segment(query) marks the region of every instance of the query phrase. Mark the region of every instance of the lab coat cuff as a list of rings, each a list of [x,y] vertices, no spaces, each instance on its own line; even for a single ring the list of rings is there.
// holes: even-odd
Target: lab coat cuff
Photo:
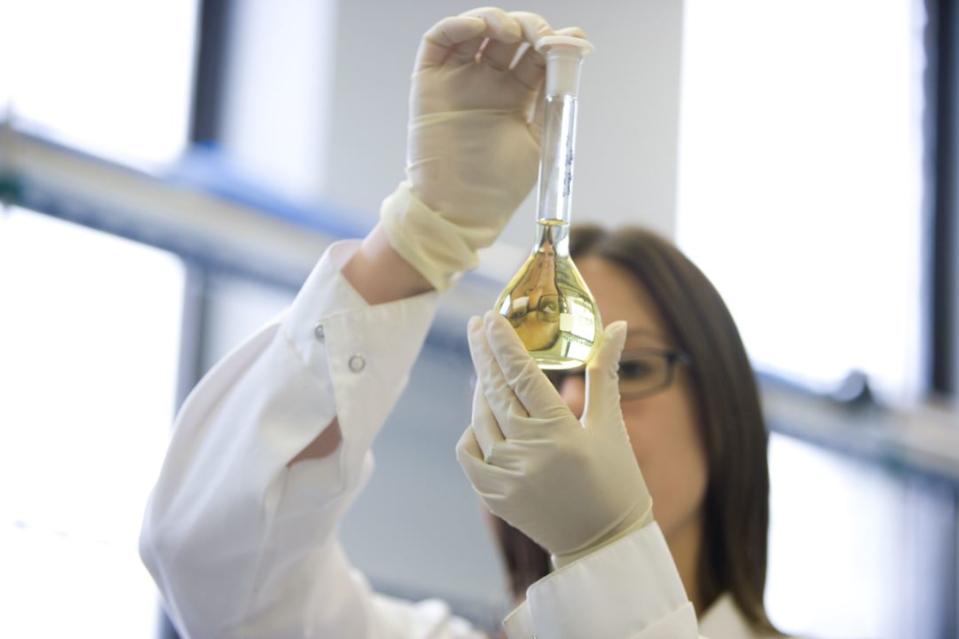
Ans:
[[[535,583],[528,589],[526,602],[507,617],[503,624],[510,639],[524,638],[553,639],[589,636],[604,637],[698,637],[695,612],[687,597],[665,540],[657,524],[653,523],[562,568]]]
[[[330,245],[313,269],[288,310],[283,322],[283,332],[298,353],[309,363],[316,355],[316,345],[323,342],[324,336],[320,320],[335,314],[365,309],[370,306],[341,273],[342,268],[361,244],[361,240],[343,240]]]
[[[289,309],[283,321],[283,333],[306,366],[313,368],[324,363],[328,356],[325,346],[327,341],[328,321],[338,317],[334,324],[345,326],[347,332],[360,333],[370,322],[350,323],[353,318],[370,315],[373,319],[384,318],[385,322],[378,327],[369,326],[369,330],[385,330],[388,325],[399,335],[405,335],[404,317],[419,323],[425,316],[427,325],[435,311],[438,295],[435,291],[379,305],[370,305],[342,274],[341,270],[361,244],[361,240],[346,240],[332,243],[312,271]],[[360,362],[357,358],[353,363],[353,369],[360,367]]]

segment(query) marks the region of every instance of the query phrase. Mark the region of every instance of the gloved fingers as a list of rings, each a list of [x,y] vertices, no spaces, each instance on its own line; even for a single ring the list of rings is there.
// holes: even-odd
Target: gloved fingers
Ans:
[[[564,35],[573,37],[586,38],[586,33],[579,27],[568,27],[554,31],[542,17],[536,14],[525,12],[511,12],[523,27],[523,51],[517,58],[513,67],[513,73],[517,80],[532,90],[535,90],[544,77],[546,64],[543,55],[535,50],[535,43],[542,37],[548,35]]]
[[[511,12],[511,14],[522,26],[525,50],[513,66],[512,73],[519,82],[531,90],[536,90],[545,76],[545,59],[542,54],[536,51],[533,45],[543,36],[553,34],[553,30],[547,22],[539,15],[527,12]]]
[[[460,15],[480,18],[487,24],[485,35],[492,42],[517,45],[522,41],[523,33],[520,23],[511,15],[497,7],[482,7],[465,12]]]
[[[518,22],[522,30],[522,40],[533,46],[541,37],[554,34],[554,30],[544,18],[540,15],[535,13],[523,11],[513,11],[508,14]]]
[[[442,66],[452,57],[461,63],[472,62],[483,41],[488,24],[482,18],[463,15],[444,18],[431,27],[422,38],[417,55],[413,72],[419,72],[426,68]]]
[[[482,453],[482,459],[488,460],[495,444],[504,441],[504,435],[486,400],[481,382],[477,381],[474,391],[471,425],[473,433]]]
[[[449,59],[457,64],[470,64],[476,62],[482,46],[486,44],[487,49],[490,45],[498,43],[504,46],[512,46],[519,43],[522,33],[520,26],[518,22],[501,9],[494,7],[484,7],[465,12],[460,16],[476,18],[483,20],[485,25],[482,37],[475,38],[459,45]]]
[[[482,404],[474,403],[474,411],[474,415],[482,415],[484,410],[489,413],[489,418],[499,431],[486,438],[495,445],[485,446],[484,438],[478,435],[488,462],[495,463],[492,458],[495,454],[495,449],[503,450],[503,446],[495,447],[503,441],[536,438],[541,437],[544,419],[551,421],[555,415],[551,413],[532,417],[514,393],[502,371],[490,347],[482,320],[471,325],[471,351],[480,381],[476,385],[483,393],[482,398],[474,396],[474,402],[483,399]],[[567,411],[564,405],[561,410]],[[536,373],[541,374],[537,368]]]
[[[555,35],[561,35],[578,38],[585,39],[587,38],[587,34],[582,28],[577,26],[571,27],[566,27],[559,29],[555,31]]]
[[[489,310],[484,317],[484,325],[489,348],[510,389],[531,417],[538,418],[555,416],[558,411],[568,411],[566,404],[529,354],[513,328],[506,319]]]
[[[463,12],[461,16],[477,17],[484,20],[487,24],[486,37],[499,41],[517,44],[522,40],[523,34],[521,25],[517,19],[510,14],[497,7],[482,7]]]
[[[498,71],[508,71],[518,50],[522,44],[518,43],[509,43],[490,39],[483,48],[479,60]]]
[[[546,62],[542,54],[538,52],[530,45],[518,59],[513,67],[512,72],[517,81],[531,90],[535,90],[542,82],[545,77]]]
[[[468,325],[468,338],[471,356],[486,402],[501,430],[506,436],[510,436],[508,431],[510,423],[515,416],[526,417],[528,414],[510,387],[489,346],[482,320],[478,317],[472,317]]]
[[[474,431],[470,428],[466,428],[457,443],[455,450],[457,460],[474,489],[487,503],[488,508],[492,502],[501,500],[503,496],[519,478],[516,471],[502,468],[486,463],[483,458],[483,453],[476,439]]]
[[[524,44],[522,27],[519,21],[511,14],[495,8],[476,9],[463,15],[474,15],[485,18],[491,25],[487,32],[488,40],[482,50],[479,60],[499,71],[507,71],[511,66],[518,49]],[[492,24],[496,24],[497,28],[493,28]]]
[[[462,434],[455,447],[456,458],[468,480],[477,492],[482,494],[488,491],[486,475],[493,468],[484,462],[483,454],[472,428],[468,427]]]
[[[627,324],[623,321],[616,321],[606,327],[598,351],[587,366],[586,373],[586,390],[587,400],[583,418],[584,423],[590,423],[590,417],[594,415],[608,415],[609,410],[620,411],[620,401],[618,368],[627,335]],[[615,420],[600,420],[606,422]]]
[[[466,471],[466,465],[476,463],[474,462],[484,463],[484,454],[475,436],[475,432],[471,427],[467,427],[458,441],[455,448],[457,460]]]

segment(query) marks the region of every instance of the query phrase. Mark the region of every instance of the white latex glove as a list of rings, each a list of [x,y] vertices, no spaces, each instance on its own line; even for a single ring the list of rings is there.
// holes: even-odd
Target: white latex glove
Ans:
[[[406,179],[383,203],[381,218],[391,245],[439,291],[448,287],[456,274],[477,266],[477,249],[491,245],[535,183],[538,167],[542,94],[545,66],[543,57],[530,46],[513,67],[509,66],[519,48],[555,32],[541,16],[524,12],[507,13],[497,8],[481,8],[441,20],[424,35],[417,55],[411,86]],[[585,38],[580,28],[568,28],[555,33]]]
[[[614,322],[606,329],[603,342],[587,369],[587,404],[581,421],[577,419],[527,352],[508,322],[496,313],[487,313],[483,320],[474,317],[468,326],[470,348],[478,379],[471,424],[457,444],[457,458],[473,486],[491,512],[517,528],[550,552],[557,568],[567,564],[653,521],[652,501],[630,445],[620,407],[618,365],[626,335],[626,322]]]

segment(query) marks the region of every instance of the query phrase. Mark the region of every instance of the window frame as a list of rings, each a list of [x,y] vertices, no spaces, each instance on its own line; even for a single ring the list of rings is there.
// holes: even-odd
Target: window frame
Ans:
[[[959,343],[957,339],[957,300],[959,296],[959,257],[956,252],[959,248],[959,180],[956,175],[959,168],[959,75],[956,40],[959,36],[959,12],[954,3],[944,0],[924,0],[927,19],[924,36],[925,58],[924,83],[926,111],[924,117],[924,204],[926,219],[925,249],[927,256],[925,263],[928,306],[926,328],[928,390],[933,394],[955,399],[957,391],[957,370],[959,366]]]

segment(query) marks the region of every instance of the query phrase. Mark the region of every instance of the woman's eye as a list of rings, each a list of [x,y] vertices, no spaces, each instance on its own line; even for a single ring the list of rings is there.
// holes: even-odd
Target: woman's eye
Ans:
[[[639,379],[654,373],[654,368],[650,362],[641,360],[631,360],[629,361],[624,361],[620,363],[620,376],[631,379]]]

